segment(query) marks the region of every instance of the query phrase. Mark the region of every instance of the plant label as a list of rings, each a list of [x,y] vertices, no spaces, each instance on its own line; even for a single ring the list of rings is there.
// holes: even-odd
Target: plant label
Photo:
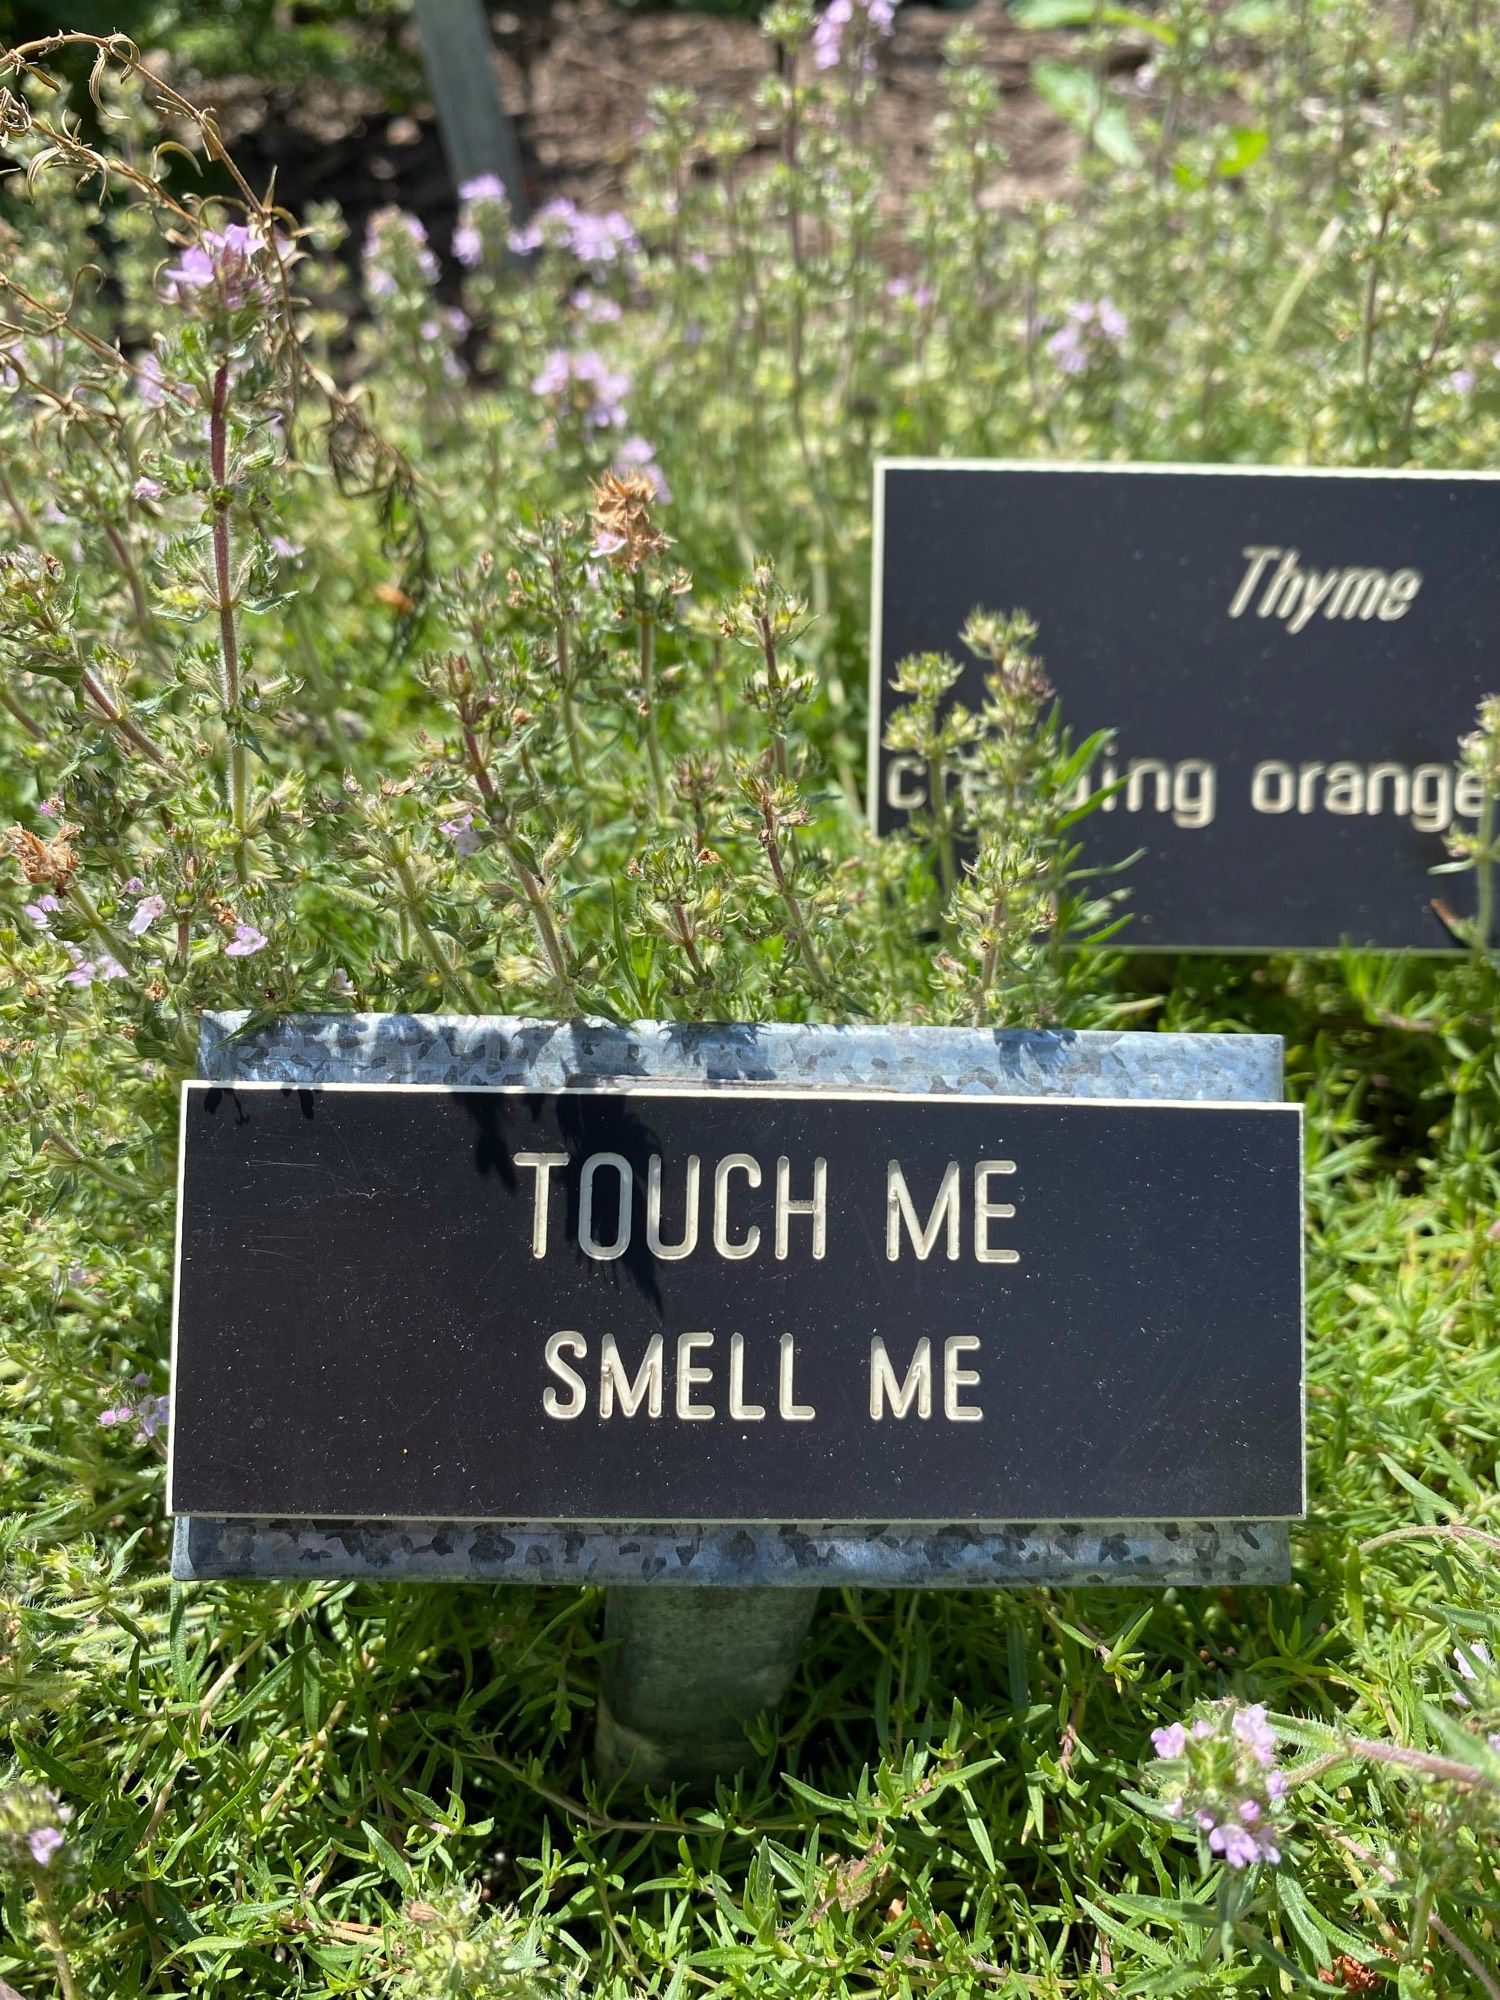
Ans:
[[[1303,1510],[1300,1113],[1297,1107],[650,1086],[562,1088],[187,1083],[183,1096],[169,1506],[178,1514],[318,1519],[945,1522],[1290,1518]]]
[[[1075,738],[1110,727],[1114,745],[1082,788],[1109,792],[1079,830],[1086,864],[1110,866],[1138,854],[1121,879],[1129,891],[1126,946],[1165,950],[1323,950],[1348,945],[1436,951],[1458,944],[1447,917],[1472,917],[1473,877],[1431,872],[1448,859],[1444,835],[1475,826],[1483,804],[1479,782],[1458,767],[1457,740],[1473,728],[1477,704],[1500,684],[1500,475],[1305,471],[1261,468],[888,461],[876,473],[869,801],[877,832],[890,832],[927,807],[926,769],[883,748],[895,664],[914,652],[963,653],[958,635],[971,609],[1026,610],[1039,624],[1038,648]],[[971,659],[955,697],[976,710],[983,701],[983,668]]]

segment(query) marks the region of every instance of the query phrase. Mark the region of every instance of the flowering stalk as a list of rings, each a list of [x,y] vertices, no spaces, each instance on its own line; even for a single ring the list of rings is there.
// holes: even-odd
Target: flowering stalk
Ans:
[[[551,914],[543,883],[520,852],[509,828],[502,798],[490,772],[461,689],[455,681],[455,692],[466,761],[486,806],[489,822],[520,886],[547,964],[561,992],[572,1002],[576,987],[564,946]]]
[[[502,838],[502,847],[522,888],[545,957],[554,979],[571,1004],[574,991],[574,982],[560,936],[552,919],[543,885],[518,852],[513,842]]]
[[[646,740],[656,807],[660,816],[667,816],[669,805],[656,709],[654,670],[654,619],[641,573],[637,571],[635,577],[635,597],[639,634],[639,659]]]
[[[573,697],[570,624],[566,616],[559,616],[555,629],[555,639],[560,705],[571,768],[576,781],[583,787],[587,783],[577,717]]]
[[[422,894],[413,874],[409,858],[398,841],[392,843],[391,854],[392,867],[403,894],[403,907],[445,988],[451,986],[471,1012],[481,1015],[485,1010],[485,1001],[462,968],[454,963],[424,915]]]
[[[81,677],[81,683],[87,696],[110,726],[135,748],[164,770],[171,768],[168,759],[129,714],[124,703],[112,697],[92,669],[84,668]]]
[[[747,788],[760,816],[759,838],[769,864],[777,892],[789,919],[788,931],[816,987],[826,1001],[832,994],[831,979],[813,942],[806,914],[794,884],[795,860],[783,846],[782,837],[794,821],[785,801],[788,788],[779,788],[763,779],[752,779]]]
[[[69,1166],[86,1173],[113,1192],[134,1200],[155,1199],[161,1189],[118,1174],[83,1152],[61,1133],[54,1131],[44,1135],[41,1150],[62,1160]]]
[[[41,1933],[53,1960],[62,2000],[82,2000],[82,1994],[60,1931],[51,1895],[39,1868],[34,1874]]]
[[[132,955],[129,945],[102,920],[91,899],[75,879],[68,888],[68,901],[75,908],[85,924],[105,945],[111,957],[122,966],[128,963]]]
[[[229,739],[228,775],[231,817],[237,839],[236,864],[240,881],[247,882],[249,874],[245,845],[248,815],[248,749],[240,736],[241,675],[231,570],[229,511],[232,497],[227,482],[227,407],[229,375],[228,361],[221,361],[214,374],[209,429],[212,500],[212,542],[220,639],[221,697]]]

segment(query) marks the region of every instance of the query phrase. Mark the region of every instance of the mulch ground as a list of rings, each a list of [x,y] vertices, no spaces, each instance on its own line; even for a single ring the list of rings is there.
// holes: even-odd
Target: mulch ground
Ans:
[[[754,95],[768,60],[768,46],[752,24],[685,12],[632,13],[598,0],[528,0],[524,8],[491,10],[503,99],[519,130],[531,202],[566,194],[591,210],[617,206],[646,115],[649,93],[663,83],[690,87],[707,104],[738,107],[754,125]],[[337,199],[359,235],[369,211],[391,201],[419,215],[440,249],[448,243],[456,205],[430,103],[418,98],[395,115],[373,91],[321,83],[298,91],[269,91],[253,77],[197,79],[167,61],[176,84],[215,107],[237,157],[258,184],[275,171],[279,198],[297,212],[316,199]],[[942,108],[940,62],[943,39],[965,17],[979,31],[982,59],[1003,91],[1002,137],[1010,158],[985,198],[1008,203],[1024,195],[1065,191],[1080,147],[1077,134],[1028,88],[1029,64],[1039,56],[1067,54],[1071,37],[1018,30],[997,0],[982,0],[967,16],[920,4],[903,7],[881,57],[886,81],[872,123],[893,203],[924,176],[934,119]],[[1114,63],[1131,67],[1145,56],[1123,42]],[[421,75],[415,29],[407,26],[412,76]]]

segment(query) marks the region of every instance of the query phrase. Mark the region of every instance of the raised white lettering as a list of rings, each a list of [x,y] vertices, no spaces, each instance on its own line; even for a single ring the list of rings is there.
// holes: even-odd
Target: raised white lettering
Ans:
[[[648,1164],[646,1215],[647,1246],[651,1254],[662,1261],[676,1261],[690,1256],[697,1246],[699,1219],[700,1160],[698,1155],[689,1155],[686,1163],[683,1234],[675,1244],[664,1243],[660,1234],[662,1199],[662,1162],[660,1156],[652,1154]]]
[[[784,1421],[809,1421],[816,1417],[816,1409],[811,1404],[800,1404],[796,1401],[794,1380],[795,1364],[795,1338],[790,1334],[782,1334],[779,1341],[778,1392],[778,1414]]]
[[[663,1338],[659,1333],[650,1337],[644,1357],[632,1382],[621,1359],[614,1335],[606,1333],[601,1344],[599,1406],[599,1417],[607,1419],[613,1416],[617,1401],[622,1414],[627,1418],[634,1417],[645,1402],[650,1417],[661,1417],[663,1404]]]
[[[513,1155],[513,1165],[534,1170],[532,1251],[533,1258],[543,1258],[546,1253],[551,1173],[553,1168],[567,1165],[569,1156],[565,1153],[527,1153]]]
[[[886,1254],[889,1261],[897,1261],[900,1254],[900,1234],[903,1221],[918,1259],[924,1261],[930,1256],[941,1230],[946,1227],[948,1260],[958,1259],[960,1223],[959,1162],[950,1160],[926,1225],[919,1222],[899,1160],[890,1160],[888,1164],[887,1221]]]
[[[579,1243],[586,1256],[597,1261],[610,1261],[621,1257],[630,1244],[632,1226],[633,1172],[628,1162],[618,1153],[607,1152],[588,1156],[582,1171],[580,1188]],[[618,1204],[614,1239],[607,1243],[600,1243],[594,1233],[594,1184],[597,1173],[603,1168],[612,1168],[618,1176]]]
[[[883,1338],[875,1336],[870,1343],[870,1387],[869,1409],[872,1420],[883,1421],[887,1402],[894,1417],[904,1420],[914,1406],[919,1419],[929,1419],[932,1411],[933,1387],[930,1338],[923,1336],[917,1343],[905,1378],[898,1384]]]
[[[1379,617],[1384,621],[1392,621],[1403,617],[1420,589],[1423,579],[1421,573],[1412,569],[1402,569],[1392,575],[1380,604]]]
[[[974,1253],[976,1261],[983,1264],[1009,1264],[1020,1262],[1019,1252],[1012,1249],[990,1247],[989,1224],[991,1220],[1010,1219],[1016,1215],[1014,1204],[991,1201],[988,1197],[989,1182],[992,1177],[1014,1175],[1017,1163],[1008,1159],[979,1161],[974,1168]]]
[[[1239,618],[1246,608],[1267,562],[1281,553],[1278,547],[1252,545],[1241,550],[1249,566],[1229,607],[1229,617]]]
[[[696,1352],[713,1348],[714,1336],[710,1331],[681,1335],[676,1343],[675,1410],[678,1418],[685,1421],[708,1421],[715,1416],[714,1406],[691,1400],[694,1387],[711,1384],[713,1377],[712,1368],[694,1366],[692,1358]]]
[[[980,1340],[970,1335],[946,1339],[944,1346],[944,1415],[950,1421],[959,1422],[980,1421],[984,1412],[977,1406],[965,1404],[959,1400],[961,1389],[978,1386],[980,1379],[978,1372],[960,1367],[957,1362],[963,1354],[980,1350]]]
[[[584,1381],[561,1357],[569,1353],[581,1361],[587,1356],[587,1343],[578,1333],[565,1331],[554,1334],[547,1342],[544,1351],[545,1366],[570,1390],[565,1402],[555,1389],[548,1387],[543,1394],[543,1408],[548,1417],[565,1420],[578,1417],[586,1407],[587,1393]]]
[[[809,1216],[812,1221],[812,1257],[822,1261],[826,1252],[827,1224],[827,1160],[819,1156],[813,1163],[813,1194],[809,1200],[792,1200],[790,1192],[791,1165],[787,1156],[780,1156],[777,1166],[775,1221],[775,1255],[778,1260],[786,1260],[789,1250],[789,1225],[792,1216]]]
[[[736,1240],[729,1236],[728,1209],[728,1183],[730,1174],[736,1171],[743,1172],[751,1189],[760,1187],[762,1176],[758,1161],[747,1153],[732,1153],[720,1159],[715,1172],[713,1233],[715,1248],[722,1257],[731,1260],[740,1260],[752,1256],[759,1247],[761,1232],[758,1225],[752,1225],[743,1238]]]
[[[747,1402],[744,1395],[744,1337],[736,1332],[730,1340],[729,1379],[729,1412],[731,1419],[738,1421],[758,1421],[764,1419],[766,1412],[763,1406]]]

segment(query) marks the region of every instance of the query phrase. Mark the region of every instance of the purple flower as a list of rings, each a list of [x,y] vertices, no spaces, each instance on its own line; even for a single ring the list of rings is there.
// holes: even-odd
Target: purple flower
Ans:
[[[622,308],[618,301],[605,295],[597,294],[587,287],[580,287],[572,293],[569,303],[582,318],[594,324],[617,323],[622,317]]]
[[[146,1441],[168,1426],[170,1417],[170,1395],[143,1396],[136,1405],[124,1401],[105,1409],[98,1418],[99,1425],[106,1428],[114,1428],[134,1420],[137,1441]],[[132,1380],[134,1386],[143,1386],[148,1378],[139,1372]]]
[[[64,982],[80,988],[89,988],[94,981],[98,969],[93,961],[85,959],[77,947],[70,942],[64,941],[64,950],[72,962],[72,970],[63,975]]]
[[[453,255],[462,264],[471,269],[483,261],[485,249],[485,224],[493,218],[502,224],[509,211],[508,197],[502,181],[494,173],[486,173],[462,183],[459,190],[461,206],[458,223],[452,241]]]
[[[613,470],[618,474],[639,473],[651,481],[659,501],[665,504],[671,502],[673,496],[669,485],[656,460],[655,448],[644,437],[632,436],[620,445],[615,455]]]
[[[50,930],[50,916],[60,908],[59,898],[49,893],[41,896],[33,903],[23,904],[23,913],[37,929],[44,931]]]
[[[392,205],[376,211],[369,220],[364,245],[365,285],[372,298],[391,297],[406,284],[432,285],[438,277],[438,263],[428,244],[425,228],[417,217]]]
[[[123,885],[124,893],[129,894],[142,895],[145,891],[145,883],[139,876],[132,876]]]
[[[33,1861],[39,1866],[45,1867],[51,1862],[63,1845],[65,1837],[61,1829],[55,1826],[45,1826],[34,1830],[28,1836],[28,1845]]]
[[[467,204],[486,202],[507,203],[508,197],[504,184],[496,173],[486,172],[461,183],[458,190],[460,200]]]
[[[466,858],[478,851],[482,843],[479,835],[473,825],[474,815],[472,809],[464,809],[450,820],[438,823],[438,830],[451,840],[458,854]]]
[[[1259,1704],[1240,1708],[1234,1714],[1232,1725],[1234,1737],[1247,1747],[1263,1769],[1270,1769],[1276,1759],[1276,1741],[1274,1732],[1267,1721],[1265,1708]]]
[[[1450,387],[1459,394],[1468,394],[1473,390],[1477,378],[1474,370],[1467,368],[1460,368],[1452,371],[1448,378]]]
[[[259,264],[266,245],[257,229],[240,224],[231,224],[220,230],[207,230],[199,241],[186,248],[175,265],[167,270],[164,296],[169,302],[187,304],[199,299],[232,311],[250,303],[267,303],[272,296],[271,287]]]
[[[281,560],[289,562],[295,561],[305,553],[305,544],[293,541],[279,533],[273,533],[269,539],[269,545],[273,553]]]
[[[54,796],[41,801],[38,806],[38,812],[43,816],[50,819],[56,819],[60,817],[62,812],[62,800]]]
[[[140,936],[159,918],[166,913],[166,902],[162,895],[153,893],[142,898],[126,927],[130,935]]]
[[[251,956],[266,947],[268,941],[267,936],[252,925],[242,922],[235,922],[233,939],[224,946],[225,955],[239,957]]]
[[[1279,1850],[1272,1843],[1259,1841],[1256,1836],[1234,1821],[1213,1828],[1208,1837],[1211,1851],[1221,1854],[1230,1868],[1241,1870],[1257,1860],[1264,1859],[1274,1863],[1280,1860]]]
[[[518,254],[529,254],[542,248],[567,250],[583,265],[608,266],[639,250],[637,235],[627,218],[617,211],[595,216],[581,209],[565,196],[546,203],[528,225],[510,232],[509,247]]]
[[[1474,1640],[1453,1648],[1453,1660],[1459,1676],[1467,1683],[1476,1683],[1481,1677],[1481,1668],[1487,1670],[1493,1665],[1487,1646],[1482,1640]],[[1458,1705],[1466,1707],[1470,1706],[1468,1697],[1456,1690],[1453,1697]]]
[[[159,357],[154,350],[146,353],[137,364],[135,372],[137,392],[142,402],[151,408],[164,403],[166,393],[164,371]]]
[[[164,490],[161,483],[147,476],[143,475],[135,481],[132,491],[132,497],[137,500],[157,500]]]
[[[143,1398],[136,1412],[138,1435],[143,1439],[149,1439],[168,1427],[170,1416],[170,1396],[166,1394]]]
[[[632,387],[629,375],[611,368],[599,354],[589,349],[575,354],[559,348],[550,352],[530,387],[535,395],[552,398],[567,393],[580,410],[585,422],[593,429],[622,428],[628,419],[624,402]],[[586,393],[581,397],[572,392],[580,388]]]
[[[1075,303],[1066,309],[1063,325],[1048,339],[1048,350],[1061,372],[1070,375],[1079,375],[1120,347],[1129,333],[1128,321],[1112,299],[1106,296],[1098,300]]]
[[[1256,1862],[1280,1862],[1279,1830],[1275,1822],[1288,1783],[1285,1773],[1275,1767],[1277,1736],[1263,1706],[1226,1700],[1212,1703],[1187,1722],[1176,1722],[1151,1732],[1158,1764],[1147,1771],[1167,1818],[1194,1829],[1206,1854],[1220,1858],[1236,1872]]]
[[[888,38],[893,33],[895,0],[829,0],[829,4],[817,22],[812,43],[814,65],[820,69],[832,69],[846,60],[859,72],[869,74],[875,70],[875,38]]]

